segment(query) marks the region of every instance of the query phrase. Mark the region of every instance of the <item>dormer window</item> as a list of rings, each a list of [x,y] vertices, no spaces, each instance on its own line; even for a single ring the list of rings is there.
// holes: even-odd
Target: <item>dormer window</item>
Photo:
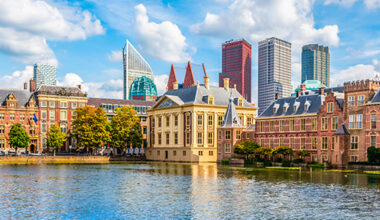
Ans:
[[[277,112],[279,108],[279,104],[275,104],[273,107],[273,113],[277,113]]]
[[[296,112],[298,109],[300,103],[299,102],[295,102],[293,106],[293,112]]]
[[[241,97],[239,97],[238,102],[238,106],[243,106],[243,98]]]
[[[208,103],[211,105],[214,105],[214,97],[210,95],[208,99]]]
[[[286,113],[288,109],[289,105],[290,104],[286,103],[283,105],[283,112]]]
[[[307,111],[308,111],[308,110],[310,106],[310,102],[308,101],[306,101],[304,105],[304,110]]]

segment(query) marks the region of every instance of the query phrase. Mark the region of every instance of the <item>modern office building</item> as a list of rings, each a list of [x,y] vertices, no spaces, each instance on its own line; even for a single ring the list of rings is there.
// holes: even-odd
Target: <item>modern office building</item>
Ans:
[[[290,96],[292,92],[291,77],[291,43],[285,41],[277,38],[272,37],[262,41],[258,43],[258,100],[259,114],[265,111],[265,110],[275,99],[276,93],[279,93],[280,97],[286,97]]]
[[[129,97],[129,93],[130,87],[134,79],[144,76],[148,77],[149,78],[153,81],[153,73],[149,64],[148,63],[142,56],[133,46],[127,39],[125,46],[122,48],[123,62],[123,99],[126,99],[125,100]]]
[[[320,82],[328,87],[330,86],[330,59],[329,48],[321,45],[315,44],[311,44],[303,46],[302,51],[302,82],[309,80],[319,80]]]
[[[139,78],[136,78],[133,82],[130,87],[129,96],[129,100],[136,100],[151,101],[155,101],[157,97],[157,91],[156,86],[151,79],[145,76],[143,76]]]
[[[236,84],[236,88],[243,97],[251,103],[251,46],[246,40],[242,39],[242,40],[233,41],[229,41],[225,42],[222,46],[222,71],[219,75],[219,87],[223,87],[224,79],[229,77],[230,81],[230,87],[234,87]]]
[[[56,67],[48,64],[36,64],[34,65],[34,69],[33,78],[34,78],[36,82],[36,86],[35,89],[37,89],[42,85],[56,85]]]

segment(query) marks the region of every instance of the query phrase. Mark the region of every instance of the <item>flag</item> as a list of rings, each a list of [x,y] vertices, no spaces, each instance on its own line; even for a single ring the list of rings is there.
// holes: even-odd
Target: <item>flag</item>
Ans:
[[[36,124],[38,121],[38,120],[35,114],[33,114],[33,120]]]

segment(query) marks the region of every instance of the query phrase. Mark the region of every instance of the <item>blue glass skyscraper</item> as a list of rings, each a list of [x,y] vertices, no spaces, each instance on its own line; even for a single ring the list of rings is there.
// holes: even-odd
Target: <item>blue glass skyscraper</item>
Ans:
[[[322,45],[314,44],[310,44],[303,46],[302,51],[302,83],[307,80],[319,80],[320,82],[330,88],[330,59],[329,48]]]

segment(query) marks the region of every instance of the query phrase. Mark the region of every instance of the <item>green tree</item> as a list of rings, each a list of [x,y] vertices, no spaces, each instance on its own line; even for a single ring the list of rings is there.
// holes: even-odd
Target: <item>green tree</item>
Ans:
[[[310,156],[310,152],[306,150],[299,150],[301,151],[297,151],[297,155],[300,156],[305,162],[305,157],[306,157]]]
[[[61,131],[58,125],[54,124],[50,127],[50,128],[46,135],[47,135],[47,144],[48,148],[52,148],[54,151],[54,157],[56,153],[56,151],[57,149],[62,146],[62,145],[66,140],[66,134],[62,132]]]
[[[291,148],[287,146],[279,146],[275,148],[272,153],[273,155],[277,155],[281,158],[283,159],[285,156],[289,156],[293,155],[293,151],[292,148]]]
[[[93,153],[96,148],[104,145],[109,139],[109,133],[107,116],[105,110],[99,107],[95,108],[90,106],[81,107],[76,109],[76,115],[75,119],[72,124],[73,133],[78,141],[78,146],[85,147],[88,153],[89,148]]]
[[[141,143],[142,139],[140,124],[140,120],[138,116],[136,116],[136,111],[132,107],[128,106],[124,106],[115,109],[116,115],[112,117],[111,122],[110,134],[111,138],[111,144],[115,147],[120,148],[124,150],[131,144],[137,144]]]
[[[268,159],[272,154],[272,149],[269,147],[261,146],[263,147],[260,147],[256,149],[255,148],[254,154],[259,157],[264,157],[264,159]]]
[[[243,155],[248,159],[248,155],[253,154],[255,150],[255,149],[259,148],[259,146],[256,142],[248,140],[246,140],[236,145],[234,149],[234,153],[238,154]]]
[[[17,153],[17,149],[20,148],[28,148],[30,140],[29,136],[20,123],[17,123],[12,125],[9,133],[9,139],[8,139],[10,146],[14,147]]]
[[[367,156],[368,162],[373,163],[380,163],[380,148],[377,148],[373,146],[372,146],[367,149]]]

